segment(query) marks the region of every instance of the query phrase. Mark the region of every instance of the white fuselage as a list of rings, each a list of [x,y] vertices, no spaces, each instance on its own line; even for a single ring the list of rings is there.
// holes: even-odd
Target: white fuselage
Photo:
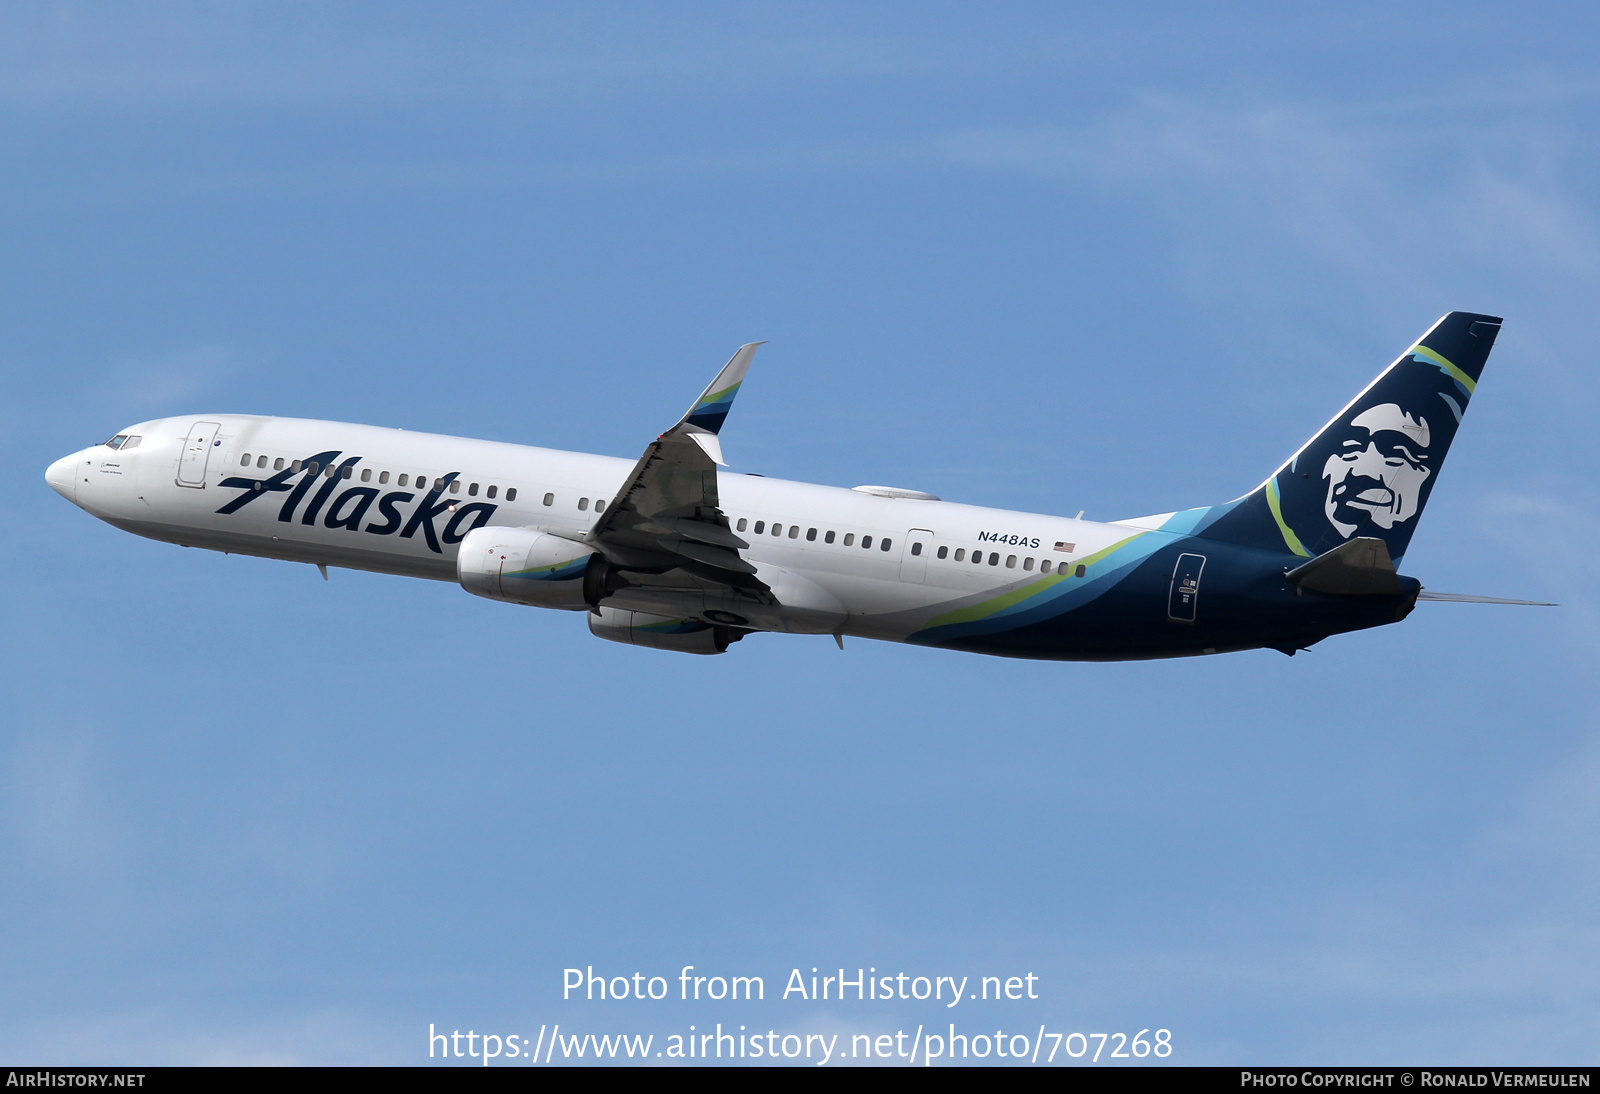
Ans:
[[[122,529],[154,539],[233,553],[443,580],[456,579],[456,547],[465,531],[478,526],[528,527],[580,541],[633,470],[633,460],[337,422],[234,415],[159,419],[128,428],[139,445],[119,452],[101,444],[56,461],[47,475],[52,486],[88,512]],[[750,548],[742,554],[801,616],[770,629],[834,632],[895,640],[913,632],[939,606],[1003,593],[1160,525],[1160,517],[1114,525],[723,472],[717,477],[722,511]],[[335,474],[266,490],[228,512],[219,512],[251,489],[225,483],[231,478],[263,479],[327,452]],[[671,593],[618,602],[641,611],[695,610],[671,603]],[[454,472],[454,486],[438,496],[435,515],[418,514],[429,489]]]

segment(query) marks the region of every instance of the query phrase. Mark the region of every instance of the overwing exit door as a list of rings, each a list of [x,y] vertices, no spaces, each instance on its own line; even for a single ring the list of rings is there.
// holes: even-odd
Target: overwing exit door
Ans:
[[[925,529],[912,529],[907,532],[901,560],[900,571],[901,581],[911,583],[923,583],[926,573],[927,559],[932,550],[935,537],[933,532]]]
[[[180,459],[176,483],[186,487],[203,488],[209,458],[220,424],[213,422],[198,422],[193,425],[185,443]]]

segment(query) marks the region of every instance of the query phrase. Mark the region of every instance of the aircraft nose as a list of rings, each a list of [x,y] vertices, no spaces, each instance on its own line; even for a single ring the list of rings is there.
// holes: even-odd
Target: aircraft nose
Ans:
[[[78,456],[76,453],[57,460],[48,467],[45,477],[51,488],[69,501],[76,503],[75,491]]]

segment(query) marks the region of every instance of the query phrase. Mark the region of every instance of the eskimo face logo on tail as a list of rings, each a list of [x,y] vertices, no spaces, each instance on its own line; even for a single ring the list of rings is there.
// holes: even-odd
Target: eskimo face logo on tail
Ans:
[[[408,515],[400,508],[418,497],[414,492],[398,490],[385,493],[373,486],[353,485],[334,495],[363,457],[339,459],[342,453],[335,450],[317,453],[263,480],[236,476],[223,479],[219,486],[245,491],[218,509],[217,514],[230,515],[269,493],[287,493],[276,519],[282,523],[293,523],[298,512],[302,525],[315,526],[320,515],[324,527],[411,539],[420,531],[430,552],[443,554],[442,545],[458,545],[470,530],[486,525],[499,505],[480,501],[459,504],[445,495],[461,473],[455,472],[434,479],[432,487]],[[375,504],[379,519],[362,523]],[[445,518],[443,529],[436,531],[434,521]],[[297,475],[301,481],[290,485]]]
[[[1384,403],[1359,413],[1347,423],[1351,432],[1329,456],[1321,472],[1326,484],[1324,510],[1328,520],[1347,539],[1368,522],[1385,531],[1415,516],[1420,507],[1423,485],[1433,472],[1428,464],[1431,435],[1427,419],[1410,415],[1395,403]]]

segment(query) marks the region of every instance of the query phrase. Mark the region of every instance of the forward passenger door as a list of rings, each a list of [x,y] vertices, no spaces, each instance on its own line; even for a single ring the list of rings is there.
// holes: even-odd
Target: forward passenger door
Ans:
[[[184,487],[203,488],[209,458],[220,424],[213,422],[198,422],[193,425],[185,443],[180,459],[177,476],[177,484]]]

